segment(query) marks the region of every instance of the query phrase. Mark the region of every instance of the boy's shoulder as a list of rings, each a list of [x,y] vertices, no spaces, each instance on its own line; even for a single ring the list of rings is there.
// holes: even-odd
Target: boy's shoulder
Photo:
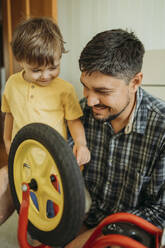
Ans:
[[[73,85],[71,83],[59,77],[58,76],[55,80],[56,83],[64,84],[69,85]]]
[[[13,85],[17,83],[19,83],[23,80],[22,75],[22,71],[15,73],[11,75],[8,79],[6,83],[6,85]]]
[[[71,83],[63,79],[58,77],[58,79],[57,77],[54,81],[54,85],[58,86],[56,85],[60,86],[59,87],[64,89],[68,88],[69,89],[73,89],[74,87]]]
[[[17,72],[11,75],[8,80],[14,79],[15,78],[22,77],[22,75],[23,71],[18,71],[20,72]]]

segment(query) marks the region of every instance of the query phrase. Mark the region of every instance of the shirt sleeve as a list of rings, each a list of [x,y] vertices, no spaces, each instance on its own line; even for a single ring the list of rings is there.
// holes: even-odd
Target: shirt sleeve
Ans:
[[[74,120],[80,118],[83,114],[82,110],[79,103],[78,98],[74,89],[72,85],[71,85],[64,97],[63,99],[64,107],[65,119],[68,120]]]
[[[2,96],[1,110],[2,112],[6,113],[10,113],[11,112],[10,109],[8,101],[5,92]]]

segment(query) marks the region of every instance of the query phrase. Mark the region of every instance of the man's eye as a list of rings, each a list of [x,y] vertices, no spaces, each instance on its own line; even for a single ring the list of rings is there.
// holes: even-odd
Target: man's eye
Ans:
[[[38,69],[32,69],[32,72],[40,72],[40,70]]]
[[[103,95],[109,95],[113,92],[109,91],[100,91],[99,93]]]

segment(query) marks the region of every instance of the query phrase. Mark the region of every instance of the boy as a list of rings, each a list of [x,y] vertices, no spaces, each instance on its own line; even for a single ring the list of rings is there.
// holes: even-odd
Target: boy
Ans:
[[[79,119],[83,114],[79,105],[78,100],[72,85],[58,77],[60,70],[60,60],[62,55],[65,51],[63,38],[57,25],[50,18],[32,18],[18,25],[14,33],[12,43],[11,43],[14,56],[17,61],[23,69],[22,71],[15,74],[10,77],[7,82],[2,99],[2,112],[5,112],[4,137],[4,141],[7,154],[9,153],[11,142],[18,130],[29,123],[36,122],[41,122],[49,125],[56,129],[66,140],[67,137],[67,124],[74,141],[73,153],[75,154],[78,164],[81,165],[87,163],[90,159],[90,153],[86,145],[86,141],[84,129]],[[0,221],[1,224],[3,221],[3,217]]]

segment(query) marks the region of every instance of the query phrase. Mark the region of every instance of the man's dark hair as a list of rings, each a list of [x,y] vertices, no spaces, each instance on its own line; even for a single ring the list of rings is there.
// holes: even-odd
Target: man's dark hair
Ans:
[[[121,29],[116,29],[112,30],[106,31],[99,33],[93,37],[91,41],[88,42],[86,46],[83,50],[80,56],[79,62],[80,70],[89,74],[94,73],[92,72],[98,71],[104,74],[116,77],[116,78],[123,79],[128,83],[137,73],[141,71],[145,49],[141,41],[137,38],[133,32],[129,32]]]

